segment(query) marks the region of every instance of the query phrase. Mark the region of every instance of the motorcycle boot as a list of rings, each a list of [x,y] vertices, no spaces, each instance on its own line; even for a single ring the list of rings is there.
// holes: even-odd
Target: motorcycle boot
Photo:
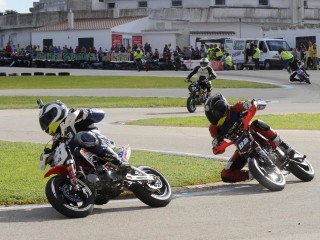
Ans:
[[[124,175],[130,171],[131,167],[129,163],[129,162],[119,157],[119,155],[109,146],[107,146],[106,149],[105,153],[103,157],[105,160],[110,162],[118,168],[123,175]]]
[[[273,142],[283,150],[286,155],[290,158],[294,158],[293,157],[295,153],[295,150],[288,144],[281,139],[279,135],[278,135],[271,141]]]

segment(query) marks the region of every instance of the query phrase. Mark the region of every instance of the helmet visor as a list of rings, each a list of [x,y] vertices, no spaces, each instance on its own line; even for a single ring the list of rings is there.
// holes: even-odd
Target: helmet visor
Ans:
[[[208,66],[208,62],[201,62],[200,65],[203,69],[204,68]]]
[[[42,116],[39,118],[39,122],[42,130],[47,132],[48,129],[51,122],[53,121],[57,114],[57,110],[56,108],[52,108],[51,110],[47,112]]]

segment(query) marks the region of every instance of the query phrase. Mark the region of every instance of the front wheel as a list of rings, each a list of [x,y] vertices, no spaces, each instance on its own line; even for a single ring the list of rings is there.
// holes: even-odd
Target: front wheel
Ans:
[[[47,182],[45,191],[48,200],[52,207],[60,213],[70,218],[80,218],[85,217],[92,213],[94,206],[94,197],[91,191],[87,185],[78,179],[79,189],[74,189],[71,183],[68,178],[64,175],[56,175]]]
[[[195,112],[197,107],[195,101],[194,97],[190,96],[189,98],[188,96],[187,103],[187,108],[190,113],[194,113]]]
[[[129,188],[135,195],[136,197],[144,203],[152,207],[164,207],[170,203],[172,196],[172,192],[171,187],[169,183],[165,177],[159,172],[151,167],[145,166],[139,166],[138,168],[148,174],[154,176],[154,181],[150,182],[150,181],[146,182],[142,181],[137,183],[135,182],[130,185]]]
[[[248,164],[249,170],[255,179],[262,185],[268,189],[272,191],[280,191],[284,189],[286,182],[284,175],[281,172],[276,166],[268,166],[261,160],[260,162],[260,159],[252,158],[250,160]]]

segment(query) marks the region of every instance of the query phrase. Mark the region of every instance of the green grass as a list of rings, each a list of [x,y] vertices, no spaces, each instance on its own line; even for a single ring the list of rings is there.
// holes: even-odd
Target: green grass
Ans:
[[[312,114],[298,113],[296,114],[270,115],[260,115],[255,117],[254,119],[260,119],[264,121],[275,129],[286,129],[309,130],[320,130],[320,114]],[[127,122],[126,124],[131,125],[163,126],[188,127],[208,127],[209,123],[205,116],[192,116],[190,117],[183,117],[161,118],[156,118],[144,119]]]
[[[63,89],[76,88],[80,89],[105,88],[187,88],[188,84],[184,82],[184,78],[176,77],[164,77],[142,76],[12,76],[10,77],[1,77],[0,85],[0,89]],[[212,82],[213,88],[272,88],[277,87],[274,85],[244,81],[224,80],[213,80]]]
[[[45,172],[38,169],[39,157],[45,146],[41,144],[8,142],[6,141],[0,141],[0,161],[1,165],[0,174],[0,205],[25,204],[46,203],[45,190],[45,185],[47,181],[43,176]],[[156,168],[165,175],[173,187],[221,181],[220,172],[224,165],[223,163],[206,159],[200,158],[176,156],[140,151],[133,151],[131,157],[130,162],[134,165],[147,165]],[[49,169],[47,165],[47,170]]]
[[[186,107],[186,98],[152,97],[80,97],[82,96],[72,97],[50,96],[49,97],[43,96],[0,96],[0,109],[9,109],[36,108],[37,106],[36,102],[40,97],[45,103],[59,99],[67,105],[77,108],[86,107],[109,108],[141,108],[164,107]],[[227,99],[232,103],[240,99]]]

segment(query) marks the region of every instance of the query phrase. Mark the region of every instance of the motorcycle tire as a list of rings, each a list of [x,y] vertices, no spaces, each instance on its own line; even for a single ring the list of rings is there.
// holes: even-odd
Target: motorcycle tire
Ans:
[[[90,189],[85,183],[78,179],[78,183],[81,188],[75,192],[70,191],[71,187],[71,183],[69,179],[64,175],[56,175],[47,182],[45,191],[47,199],[54,209],[63,215],[70,218],[82,218],[87,216],[91,214],[93,210],[94,206],[94,197]]]
[[[154,183],[143,183],[145,182],[137,183],[133,183],[129,186],[129,190],[133,192],[136,197],[141,201],[147,205],[151,207],[164,207],[169,204],[172,198],[172,192],[171,187],[168,181],[167,180],[161,173],[154,169],[148,166],[138,166],[138,168],[145,172],[156,176],[160,179]],[[156,191],[150,189],[149,186],[155,184],[161,184],[161,188]]]
[[[189,98],[188,96],[187,103],[187,108],[190,113],[194,113],[195,112],[197,107],[195,103],[195,99],[191,96]]]
[[[306,159],[305,159],[300,162],[298,162],[295,160],[290,161],[289,166],[289,171],[295,176],[302,181],[306,182],[311,181],[314,177],[315,173],[313,168],[309,161]]]
[[[248,164],[249,170],[255,179],[263,186],[272,191],[280,191],[284,189],[286,182],[284,175],[283,175],[279,169],[278,169],[277,173],[273,172],[272,174],[268,173],[268,172],[260,162],[256,158],[252,158],[249,162]]]

